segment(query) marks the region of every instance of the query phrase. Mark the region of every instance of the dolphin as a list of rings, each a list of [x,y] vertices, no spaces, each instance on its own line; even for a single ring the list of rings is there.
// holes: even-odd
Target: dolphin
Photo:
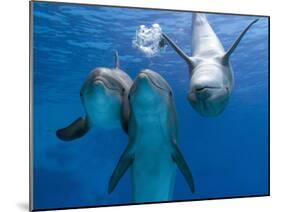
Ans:
[[[236,48],[243,37],[252,25],[258,21],[258,19],[252,21],[242,32],[227,51],[225,51],[220,41],[209,24],[205,14],[199,13],[195,13],[192,17],[192,56],[188,56],[175,42],[164,33],[162,35],[167,42],[187,63],[189,67],[190,79],[188,97],[188,99],[193,108],[203,116],[217,116],[223,112],[227,104],[233,88],[234,79],[233,78],[233,72],[230,61],[230,56]]]
[[[129,167],[132,166],[132,177],[133,199],[134,203],[149,202],[155,202],[171,200],[173,192],[176,170],[176,165],[178,166],[185,178],[193,193],[195,190],[194,183],[191,171],[177,145],[177,131],[178,131],[176,110],[171,89],[166,81],[158,74],[147,69],[140,72],[136,78],[130,90],[129,97],[129,104],[131,109],[129,117],[129,131],[128,133],[129,141],[124,152],[121,157],[110,179],[108,189],[108,193],[112,192],[120,179]]]
[[[128,128],[128,121],[129,111],[128,96],[129,90],[133,82],[129,76],[125,72],[120,69],[118,53],[116,50],[115,55],[115,68],[112,69],[104,67],[100,67],[93,70],[85,80],[80,91],[81,101],[85,111],[85,116],[79,118],[65,128],[57,130],[56,134],[58,138],[64,141],[71,141],[81,137],[87,133],[91,127],[95,126],[103,128],[111,128],[122,127],[127,134]]]

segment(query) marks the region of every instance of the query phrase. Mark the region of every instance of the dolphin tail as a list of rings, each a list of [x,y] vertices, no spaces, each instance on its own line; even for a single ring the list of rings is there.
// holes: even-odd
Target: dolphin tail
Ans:
[[[120,64],[118,51],[116,49],[115,54],[115,69],[120,69]]]
[[[60,129],[56,131],[56,136],[60,139],[64,141],[71,141],[75,139],[79,138],[83,136],[88,132],[89,128],[89,126],[86,119],[81,117],[80,117],[68,126],[64,128]]]
[[[193,62],[192,58],[185,53],[184,52],[175,42],[164,33],[162,33],[163,38],[164,38],[167,42],[178,54],[180,56],[187,62],[191,69],[193,66]]]
[[[200,25],[205,23],[207,22],[207,18],[205,14],[203,13],[192,13],[192,20],[193,26],[196,22],[196,25]]]
[[[115,188],[121,178],[129,167],[130,167],[134,160],[134,155],[130,147],[130,145],[129,144],[119,160],[117,165],[114,170],[109,182],[108,191],[108,193],[111,193]]]
[[[192,193],[196,192],[195,191],[195,187],[193,177],[189,167],[186,162],[176,143],[173,143],[173,150],[172,157],[175,162],[182,173],[190,188]]]
[[[230,56],[236,48],[243,37],[253,24],[254,24],[259,20],[257,19],[256,19],[252,21],[242,32],[234,42],[232,45],[225,54],[224,57],[224,61],[226,62],[228,61]]]

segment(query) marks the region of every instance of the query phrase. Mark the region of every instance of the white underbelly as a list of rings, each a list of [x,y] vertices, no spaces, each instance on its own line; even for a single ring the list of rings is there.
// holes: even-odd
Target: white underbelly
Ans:
[[[156,148],[145,147],[137,150],[135,154],[135,158],[132,169],[133,185],[133,198],[134,202],[148,202],[167,201],[171,199],[173,192],[174,188],[175,174],[175,163],[173,162],[169,148],[164,145]]]

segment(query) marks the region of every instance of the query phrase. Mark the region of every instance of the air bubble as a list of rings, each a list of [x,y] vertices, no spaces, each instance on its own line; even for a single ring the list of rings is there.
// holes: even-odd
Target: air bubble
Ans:
[[[135,37],[133,41],[133,46],[143,53],[148,57],[153,57],[157,55],[161,52],[165,50],[165,44],[164,40],[162,36],[162,30],[159,24],[155,23],[150,27],[146,27],[145,25],[140,25],[136,31],[136,33]]]

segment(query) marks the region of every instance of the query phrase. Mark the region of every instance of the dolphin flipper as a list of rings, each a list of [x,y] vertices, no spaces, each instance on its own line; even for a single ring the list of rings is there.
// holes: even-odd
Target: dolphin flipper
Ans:
[[[164,33],[162,33],[163,38],[167,41],[170,45],[178,54],[180,56],[186,61],[191,68],[193,67],[193,63],[194,63],[191,57],[189,56],[185,53],[184,52],[175,42]]]
[[[230,48],[228,50],[224,56],[224,60],[227,61],[228,61],[229,58],[232,53],[236,48],[243,37],[253,24],[257,22],[259,20],[257,19],[256,19],[252,21],[242,32],[234,42]]]
[[[193,194],[195,192],[195,188],[192,174],[189,167],[186,162],[182,154],[179,149],[177,144],[173,142],[173,148],[172,157],[175,162],[182,173],[185,179],[189,185],[190,188]]]
[[[80,117],[68,126],[64,128],[60,129],[56,131],[56,134],[58,138],[64,141],[71,141],[73,140],[81,137],[87,133],[89,129],[89,126],[86,119],[81,117]]]
[[[128,96],[127,95],[123,95],[122,112],[121,110],[122,114],[122,127],[124,131],[128,134],[128,124],[129,120],[130,108],[128,100],[124,98],[128,98]]]
[[[130,145],[128,145],[126,149],[122,155],[118,163],[113,172],[112,176],[111,176],[108,188],[108,193],[111,193],[115,188],[117,184],[126,171],[130,166],[133,163],[134,159],[134,155],[130,147]]]

